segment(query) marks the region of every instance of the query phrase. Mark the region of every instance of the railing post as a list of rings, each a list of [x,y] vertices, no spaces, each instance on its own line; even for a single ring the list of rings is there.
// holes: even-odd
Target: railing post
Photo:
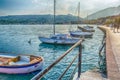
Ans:
[[[81,62],[82,58],[82,44],[80,44],[79,47],[79,51],[78,64],[78,78],[80,78],[81,72],[81,64],[82,60]]]
[[[62,60],[66,55],[68,55],[75,47],[79,46],[79,59],[81,59],[81,50],[80,49],[82,49],[81,43],[83,42],[83,38],[81,39],[70,48],[56,60],[45,69],[44,69],[44,71],[40,72],[36,75],[31,80],[40,80],[43,76],[49,72],[49,70],[51,70],[54,66]],[[78,72],[80,72],[79,74],[79,77],[80,77],[80,73],[81,73],[81,64],[80,63],[81,63],[81,60],[79,60],[80,62],[78,62],[78,64],[76,65],[77,66],[79,67]],[[67,68],[64,74],[65,74],[68,69]],[[74,58],[75,60],[76,58]],[[72,62],[73,63],[74,60]],[[71,66],[71,64],[70,65]],[[68,67],[68,68],[70,68]],[[78,54],[77,54],[78,55]],[[78,56],[77,56],[78,57]],[[79,65],[80,64],[80,65]]]

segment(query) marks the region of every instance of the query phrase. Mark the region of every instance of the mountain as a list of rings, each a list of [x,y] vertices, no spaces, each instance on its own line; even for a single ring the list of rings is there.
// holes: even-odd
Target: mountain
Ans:
[[[53,24],[53,15],[47,14],[49,15],[18,15],[4,16],[0,16],[0,24]],[[77,16],[74,16],[70,14],[66,15],[56,15],[56,23],[59,24],[63,24],[77,21],[78,20]],[[80,19],[82,19],[81,17]]]
[[[97,19],[102,17],[106,17],[115,15],[119,15],[120,13],[120,6],[116,7],[110,7],[103,10],[101,10],[88,16],[89,21],[90,20],[93,19]]]

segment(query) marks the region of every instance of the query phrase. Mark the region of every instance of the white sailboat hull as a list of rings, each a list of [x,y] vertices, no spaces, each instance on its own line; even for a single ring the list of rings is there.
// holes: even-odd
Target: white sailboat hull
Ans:
[[[39,70],[42,70],[43,68],[44,61],[42,57],[38,56],[30,55],[14,55],[16,56],[12,55],[10,55],[6,54],[8,55],[2,54],[0,56],[0,73],[15,74],[21,74],[28,73]]]
[[[54,39],[42,37],[39,37],[40,41],[44,43],[55,44],[74,44],[80,40],[78,39],[67,39],[69,38],[65,39]]]
[[[3,66],[1,67],[0,65],[0,73],[14,74],[21,74],[28,73],[39,70],[42,70],[43,66],[43,62],[41,62],[27,66],[20,66],[22,67],[18,66],[14,66],[10,67],[10,66],[7,67]]]
[[[83,37],[88,38],[92,38],[93,34],[89,32],[85,32],[77,31],[70,31],[70,35],[73,37]]]
[[[78,26],[78,29],[82,30],[84,32],[94,32],[96,31],[92,28],[86,28]]]

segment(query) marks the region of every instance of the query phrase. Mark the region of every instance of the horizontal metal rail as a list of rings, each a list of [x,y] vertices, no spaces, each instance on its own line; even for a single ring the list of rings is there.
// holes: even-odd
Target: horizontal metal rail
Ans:
[[[79,54],[77,54],[72,61],[68,66],[61,76],[60,76],[58,80],[61,80],[62,78],[71,66],[73,63],[77,58]]]
[[[99,55],[100,55],[105,45],[105,42],[104,42],[99,51]]]
[[[69,80],[72,80],[73,78],[74,73],[75,74],[76,69],[77,69],[79,64],[81,63],[79,61],[78,65],[77,63],[73,71],[74,72],[72,72],[70,77]]]
[[[73,78],[74,73],[75,74],[76,69],[77,69],[79,64],[80,64],[80,62],[76,64],[76,65],[72,73],[71,74],[70,78],[67,80],[72,80]],[[90,61],[96,58],[92,58],[90,59],[82,61],[85,62]]]
[[[39,80],[40,79],[50,70],[59,62],[69,53],[76,47],[80,45],[83,41],[84,39],[83,38],[81,39],[75,44],[70,48],[62,55],[49,66],[43,71],[38,73],[38,74],[31,79],[32,80]]]
[[[100,68],[100,71],[104,72],[103,73],[103,74],[106,73],[106,58],[105,53],[106,49],[105,51],[106,47],[105,48],[106,43],[106,36],[103,37],[102,46],[100,47],[99,54],[99,59],[100,59],[98,63]],[[103,53],[103,51],[104,51],[104,52]]]

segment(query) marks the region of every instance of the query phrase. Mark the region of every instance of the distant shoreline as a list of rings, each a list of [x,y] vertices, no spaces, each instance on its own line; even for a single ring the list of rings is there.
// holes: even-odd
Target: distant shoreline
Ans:
[[[52,24],[0,24],[1,25],[54,25]],[[79,25],[77,24],[54,24],[57,25]],[[82,24],[78,24],[81,25],[86,25],[84,23],[80,23]],[[97,25],[95,24],[88,24],[91,25]]]
[[[21,24],[27,25],[26,24],[30,25],[33,24],[31,25],[36,24],[34,25],[38,24],[40,25],[49,24],[53,24],[54,22],[53,15],[14,15],[10,16],[4,16],[0,17],[0,24],[18,24],[16,25]],[[57,15],[55,19],[55,23],[58,24],[74,24],[78,23],[78,17],[77,16],[69,15]],[[83,21],[82,17],[81,19],[80,17],[81,23]]]

